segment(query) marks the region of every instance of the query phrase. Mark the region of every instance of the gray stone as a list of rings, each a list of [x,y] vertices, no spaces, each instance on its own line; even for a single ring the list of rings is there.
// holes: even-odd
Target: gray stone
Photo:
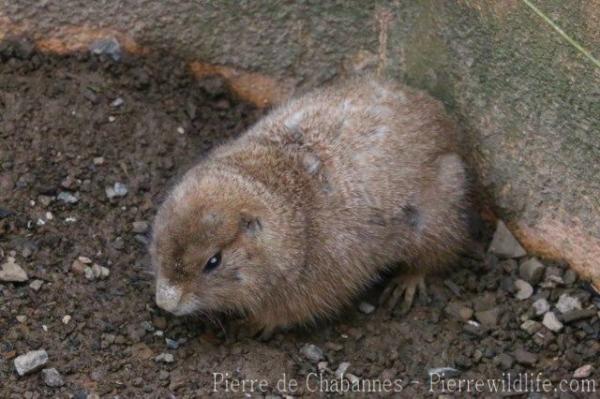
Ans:
[[[118,41],[113,37],[99,39],[92,43],[89,48],[90,52],[95,55],[105,55],[110,56],[113,60],[117,62],[121,60],[122,56],[122,52],[121,47]]]
[[[515,297],[520,300],[524,300],[530,298],[533,294],[533,288],[527,281],[519,279],[515,280],[514,285],[516,290]]]
[[[514,361],[513,357],[508,354],[504,353],[501,354],[497,355],[494,359],[494,363],[500,366],[503,370],[507,370],[513,367]]]
[[[544,298],[538,298],[532,305],[536,316],[540,316],[544,314],[550,310],[550,305],[546,299]]]
[[[576,272],[574,270],[570,269],[565,272],[563,277],[564,283],[568,286],[572,285],[576,282],[578,277]]]
[[[533,353],[527,351],[522,348],[519,348],[513,353],[514,357],[518,363],[528,366],[532,366],[536,364],[538,359],[537,355]]]
[[[314,363],[317,363],[325,358],[322,350],[318,347],[316,345],[310,344],[306,344],[301,348],[300,353],[303,355],[310,361]]]
[[[487,327],[492,327],[497,325],[500,314],[500,308],[496,307],[490,309],[482,311],[475,312],[475,318],[483,325]]]
[[[362,313],[366,314],[370,314],[374,312],[375,308],[376,307],[371,304],[366,302],[361,302],[359,305],[359,309]]]
[[[14,359],[14,365],[17,372],[20,376],[36,371],[44,366],[48,361],[48,356],[46,351],[42,349],[42,350],[31,351],[25,354],[21,355]]]
[[[64,385],[64,381],[60,373],[54,368],[47,368],[42,370],[42,374],[44,382],[47,386],[52,387],[60,387]]]
[[[526,320],[521,324],[520,328],[525,331],[529,334],[532,335],[539,331],[542,327],[542,324],[536,321],[532,320]]]
[[[525,256],[526,252],[516,239],[514,237],[503,222],[499,220],[492,241],[488,250],[492,253],[505,258],[517,258]]]
[[[438,367],[436,368],[432,368],[428,370],[428,375],[431,379],[434,376],[438,376],[442,378],[453,378],[457,377],[461,374],[460,370],[450,367]]]
[[[124,100],[120,97],[118,97],[112,101],[111,104],[112,107],[119,107],[123,105],[124,105]]]
[[[108,198],[111,199],[119,197],[123,197],[127,195],[128,194],[128,190],[126,186],[122,183],[118,182],[116,182],[112,187],[108,186],[105,188],[105,192]]]
[[[565,293],[561,294],[557,303],[556,307],[562,314],[570,312],[574,310],[578,310],[582,309],[582,305],[580,300],[576,297],[571,296]]]
[[[549,311],[545,313],[542,323],[545,327],[554,332],[559,332],[563,329],[563,325],[552,311]]]
[[[14,257],[10,256],[6,260],[0,267],[0,281],[9,282],[23,282],[28,280],[27,274],[23,268],[18,264],[16,262]]]
[[[174,361],[174,357],[172,354],[168,353],[162,353],[157,356],[156,356],[154,360],[157,362],[168,363],[173,363]]]
[[[74,204],[78,202],[79,200],[76,196],[69,192],[63,191],[58,194],[57,198],[58,200],[68,204]]]
[[[35,279],[29,285],[30,288],[35,291],[39,291],[41,288],[44,282],[43,280]]]
[[[562,314],[561,319],[564,323],[569,323],[593,317],[596,315],[596,310],[592,308],[588,309],[578,309],[570,311],[566,313]]]
[[[587,364],[578,368],[574,371],[573,376],[575,378],[585,378],[589,377],[594,369],[594,368],[591,364]]]
[[[350,363],[348,362],[341,362],[335,372],[335,376],[339,379],[345,378],[344,377],[350,365]]]
[[[522,279],[534,285],[539,283],[541,281],[544,274],[544,270],[545,266],[535,258],[531,258],[523,262],[522,262],[519,268],[519,274]]]
[[[146,221],[134,221],[132,224],[132,230],[133,232],[138,234],[142,234],[146,233],[149,229],[149,223]]]
[[[449,315],[454,317],[460,320],[466,321],[470,319],[473,315],[473,310],[469,307],[461,303],[457,302],[449,302],[444,311]]]

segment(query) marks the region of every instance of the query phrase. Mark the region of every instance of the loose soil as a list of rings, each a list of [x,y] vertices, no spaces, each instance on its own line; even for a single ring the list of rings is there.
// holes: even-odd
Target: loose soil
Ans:
[[[585,282],[577,281],[564,265],[546,262],[546,276],[558,275],[564,283],[536,284],[532,298],[516,300],[514,283],[519,273],[518,261],[498,259],[490,253],[478,260],[466,258],[446,275],[429,279],[430,304],[417,302],[408,315],[391,314],[381,306],[368,315],[357,309],[360,300],[375,304],[382,286],[375,287],[337,319],[311,329],[277,333],[268,343],[248,338],[233,338],[218,326],[206,326],[201,319],[172,317],[155,307],[147,249],[148,234],[133,231],[133,221],[151,222],[159,202],[178,175],[214,146],[243,132],[262,112],[231,97],[220,79],[193,80],[181,60],[168,56],[143,60],[126,58],[117,63],[109,58],[82,54],[64,57],[40,55],[23,42],[3,44],[0,53],[0,265],[11,255],[28,272],[29,280],[23,283],[0,282],[0,398],[116,398],[262,397],[266,395],[293,396],[322,397],[337,396],[336,390],[352,390],[334,374],[341,362],[350,362],[345,381],[361,380],[363,392],[355,396],[436,397],[458,390],[458,379],[487,381],[527,375],[549,380],[552,389],[545,397],[600,397],[598,393],[583,392],[585,379],[572,378],[575,370],[587,364],[594,366],[588,378],[600,392],[600,322],[597,315],[567,323],[559,334],[542,327],[533,335],[520,327],[527,318],[542,322],[532,311],[532,301],[544,297],[553,306],[563,293],[580,300],[582,307],[600,307],[600,301]],[[15,357],[36,349],[45,349],[50,357],[46,367],[56,368],[64,380],[63,387],[47,387],[40,371],[19,378],[13,364]],[[109,277],[90,280],[71,266],[80,255],[110,270]],[[429,369],[449,366],[456,385],[431,384]],[[118,182],[128,187],[126,196],[109,199],[105,190]],[[322,361],[307,358],[305,344],[313,344],[324,352]],[[478,396],[463,383],[459,396]],[[162,353],[173,354],[173,363],[154,359]],[[78,200],[67,204],[58,196],[68,192]],[[37,292],[28,285],[37,278],[44,282]],[[480,238],[484,247],[491,237],[485,229]],[[486,385],[479,396],[494,397]],[[213,384],[224,375],[228,383]],[[369,386],[379,392],[366,394]]]

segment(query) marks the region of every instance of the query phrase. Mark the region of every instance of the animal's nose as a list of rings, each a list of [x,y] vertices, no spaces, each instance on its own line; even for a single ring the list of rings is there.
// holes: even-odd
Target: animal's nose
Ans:
[[[159,280],[156,287],[156,304],[161,308],[167,311],[171,312],[175,312],[178,306],[181,299],[182,293],[181,289],[170,284],[168,282]]]

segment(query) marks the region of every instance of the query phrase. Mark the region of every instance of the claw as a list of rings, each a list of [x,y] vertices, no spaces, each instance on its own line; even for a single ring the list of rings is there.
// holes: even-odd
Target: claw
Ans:
[[[392,313],[402,298],[402,300],[398,312],[403,315],[409,312],[414,301],[415,294],[417,294],[418,292],[419,300],[425,303],[430,302],[427,293],[424,275],[417,274],[419,275],[399,275],[392,280],[384,290],[379,301],[380,305],[387,301],[387,309]]]

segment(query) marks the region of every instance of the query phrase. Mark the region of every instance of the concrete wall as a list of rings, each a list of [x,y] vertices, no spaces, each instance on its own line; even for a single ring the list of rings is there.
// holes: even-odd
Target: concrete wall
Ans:
[[[442,100],[465,129],[465,151],[483,187],[496,204],[495,211],[530,249],[547,256],[565,258],[581,273],[600,284],[600,109],[600,69],[551,28],[521,0],[420,0],[373,1],[359,0],[335,1],[253,1],[129,0],[98,2],[79,0],[0,0],[0,36],[25,35],[46,51],[64,52],[88,49],[92,43],[107,37],[115,38],[125,50],[141,54],[161,50],[179,54],[190,61],[190,69],[197,75],[221,73],[241,96],[262,106],[279,101],[298,87],[311,87],[358,70],[373,69],[424,89]],[[600,0],[530,0],[582,46],[600,58]]]

